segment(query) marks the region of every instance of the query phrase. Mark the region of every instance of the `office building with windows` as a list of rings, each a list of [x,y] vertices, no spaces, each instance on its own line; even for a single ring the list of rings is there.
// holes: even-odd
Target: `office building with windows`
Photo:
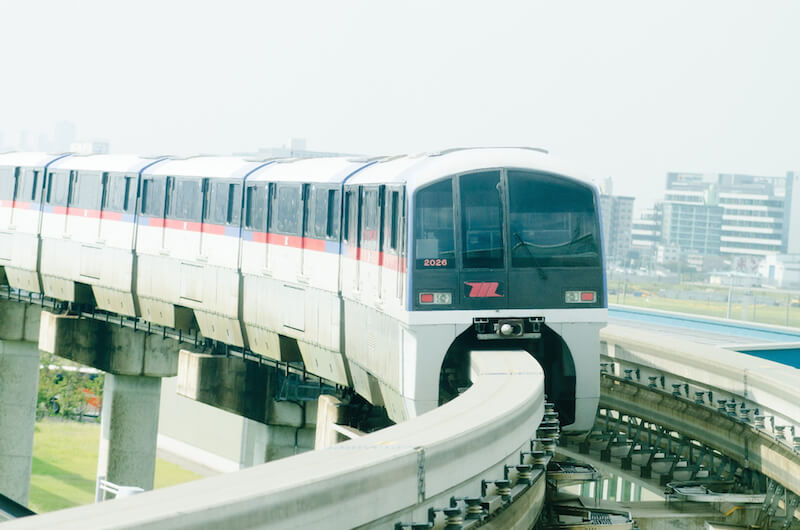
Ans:
[[[795,225],[794,232],[800,232],[798,185],[798,176],[790,173],[783,177],[758,176],[737,174],[673,173],[667,175],[665,198],[663,205],[662,242],[679,246],[682,252],[696,252],[708,255],[765,257],[769,255],[800,251],[800,236],[789,229]],[[796,206],[793,213],[791,207],[793,202]]]
[[[604,249],[609,262],[626,260],[631,244],[634,198],[624,196],[600,195],[600,212],[602,224]]]

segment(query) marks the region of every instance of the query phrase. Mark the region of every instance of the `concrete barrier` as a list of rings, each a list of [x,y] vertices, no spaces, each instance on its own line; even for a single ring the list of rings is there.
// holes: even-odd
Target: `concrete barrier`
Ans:
[[[540,366],[527,352],[502,352],[473,352],[472,365],[475,382],[471,388],[452,402],[410,421],[323,450],[310,452],[237,472],[95,505],[74,508],[6,523],[3,529],[36,528],[82,529],[89,528],[392,528],[397,521],[427,521],[427,509],[447,506],[450,497],[480,497],[481,479],[503,479],[503,465],[519,464],[519,451],[528,449],[544,411],[544,377]],[[530,511],[519,510],[519,517],[531,517]],[[541,498],[528,501],[541,507]]]

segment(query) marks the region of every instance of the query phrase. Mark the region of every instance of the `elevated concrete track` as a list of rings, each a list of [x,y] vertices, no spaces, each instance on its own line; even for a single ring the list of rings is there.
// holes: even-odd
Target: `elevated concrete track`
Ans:
[[[540,469],[518,469],[522,457],[528,452],[544,414],[543,371],[527,352],[472,352],[473,385],[454,401],[418,418],[324,450],[307,453],[234,473],[122,499],[7,522],[7,530],[27,528],[57,528],[61,530],[95,528],[392,528],[399,523],[427,523],[431,515],[451,506],[451,499],[480,498],[488,510],[477,522],[498,528],[528,528],[535,522],[544,501],[544,472]],[[464,506],[462,501],[456,501],[456,508]]]

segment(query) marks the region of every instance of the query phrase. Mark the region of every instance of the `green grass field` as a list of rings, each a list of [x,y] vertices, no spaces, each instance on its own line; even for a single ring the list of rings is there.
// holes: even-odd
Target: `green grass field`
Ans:
[[[663,297],[656,294],[661,286],[657,285],[643,284],[639,285],[628,283],[625,299],[618,288],[613,294],[609,294],[608,301],[613,304],[615,303],[652,309],[677,312],[722,318],[726,318],[727,312],[727,302],[722,302],[710,300],[693,300],[669,298]],[[731,320],[745,320],[759,323],[800,328],[800,307],[790,306],[787,315],[786,295],[772,295],[781,305],[748,304],[743,308],[741,303],[732,303],[730,312]],[[769,293],[757,292],[759,297],[768,297]],[[617,285],[609,284],[609,288],[617,288]],[[716,291],[725,291],[718,287]],[[637,291],[643,295],[636,296]]]
[[[38,513],[46,512],[94,502],[96,473],[100,428],[99,424],[92,424],[63,421],[41,421],[36,424],[29,508]],[[155,489],[202,478],[201,476],[181,468],[174,464],[158,459],[156,464]]]

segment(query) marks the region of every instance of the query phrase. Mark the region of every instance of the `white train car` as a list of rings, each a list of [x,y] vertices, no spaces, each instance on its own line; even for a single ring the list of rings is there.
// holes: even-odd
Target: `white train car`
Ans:
[[[146,170],[142,175],[137,221],[136,251],[137,259],[137,295],[143,319],[162,325],[184,329],[193,328],[193,318],[204,337],[241,347],[245,345],[240,319],[240,275],[239,268],[242,193],[246,177],[265,163],[234,157],[212,157],[198,156],[185,159],[168,159]]]
[[[344,184],[346,213],[341,273],[344,310],[344,349],[356,391],[385,406],[395,421],[426,412],[456,393],[468,380],[467,353],[473,349],[526,349],[540,361],[547,375],[546,392],[559,411],[566,430],[587,431],[592,425],[599,396],[599,330],[607,322],[604,269],[596,190],[536,149],[459,149],[415,158],[388,159],[361,170]]]
[[[133,155],[118,155],[98,154],[63,158],[51,164],[46,175],[41,232],[42,242],[40,272],[44,294],[61,300],[82,303],[94,303],[98,308],[127,316],[138,316],[133,291],[135,216],[139,177],[142,171],[160,162],[164,158],[144,158]]]
[[[45,172],[50,164],[68,155],[64,154],[26,153],[12,153],[0,154],[0,270],[0,284],[4,279],[12,287],[40,294],[42,290],[38,269],[40,246],[41,203]]]
[[[246,185],[242,246],[243,306],[242,321],[245,328],[250,349],[265,356],[285,361],[303,361],[310,371],[344,385],[350,385],[346,362],[342,355],[341,314],[339,287],[341,184],[344,180],[364,166],[366,162],[340,158],[320,158],[316,159],[276,161],[263,167],[248,177]]]
[[[41,275],[46,293],[63,300],[77,300],[77,285],[91,286],[98,307],[170,327],[189,329],[196,325],[204,337],[286,361],[303,361],[309,371],[353,388],[375,405],[383,405],[397,422],[424,413],[456,395],[469,381],[469,352],[478,349],[525,349],[541,363],[546,375],[546,391],[567,430],[582,432],[591,429],[599,396],[599,330],[608,319],[597,190],[537,149],[486,148],[367,160],[333,159],[252,161],[234,157],[200,157],[160,160],[148,166],[147,159],[91,156],[66,158],[52,165],[45,200],[41,203],[42,178],[53,159],[41,154],[0,155],[0,235],[7,243],[0,248],[0,261],[13,287],[40,292],[37,264],[40,232],[43,243]],[[130,250],[134,240],[133,261],[122,259]]]

